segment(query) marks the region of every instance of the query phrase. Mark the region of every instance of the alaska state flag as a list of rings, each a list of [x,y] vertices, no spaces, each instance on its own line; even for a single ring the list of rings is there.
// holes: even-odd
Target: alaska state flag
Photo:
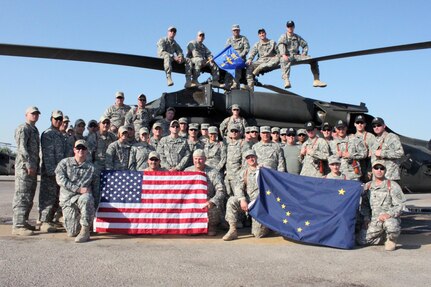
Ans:
[[[232,75],[234,78],[235,74],[235,69],[239,68],[243,68],[245,67],[245,63],[244,61],[230,44],[228,47],[227,47],[221,52],[213,58],[214,62],[218,65],[218,67],[226,71]]]
[[[356,215],[362,190],[361,182],[346,180],[340,180],[306,177],[280,172],[265,168],[261,168],[258,177],[259,195],[255,202],[251,203],[249,214],[262,224],[286,237],[303,242],[340,248],[349,249],[354,248],[354,235]]]

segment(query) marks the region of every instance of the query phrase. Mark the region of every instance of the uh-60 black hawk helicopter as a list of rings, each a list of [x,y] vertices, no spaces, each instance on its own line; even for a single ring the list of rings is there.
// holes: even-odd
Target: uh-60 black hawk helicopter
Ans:
[[[160,98],[149,103],[148,107],[159,108],[161,113],[168,107],[175,107],[177,117],[188,117],[190,122],[220,124],[225,117],[229,116],[229,108],[233,103],[241,105],[241,114],[246,117],[249,124],[260,126],[266,125],[271,126],[302,128],[307,121],[314,121],[318,126],[325,122],[332,124],[341,119],[347,123],[350,133],[354,131],[354,118],[359,114],[364,115],[367,122],[367,127],[371,133],[371,122],[374,117],[368,114],[368,110],[364,102],[357,105],[335,102],[326,102],[309,98],[269,85],[256,82],[255,86],[263,87],[272,92],[257,92],[243,89],[228,91],[224,91],[212,86],[211,82],[207,82],[198,87],[180,90],[172,93],[164,93]],[[0,44],[0,55],[30,57],[79,61],[121,65],[159,70],[163,71],[163,63],[162,59],[151,57],[107,52],[32,46],[5,44]],[[407,137],[399,135],[406,155],[401,160],[402,173],[400,182],[405,192],[431,192],[431,152],[426,141]],[[431,41],[425,42],[357,51],[314,58],[296,62],[292,65],[305,64],[343,58],[383,53],[414,50],[431,48]],[[173,63],[173,71],[179,73],[185,73],[184,65]],[[221,78],[224,77],[225,72],[221,70]]]

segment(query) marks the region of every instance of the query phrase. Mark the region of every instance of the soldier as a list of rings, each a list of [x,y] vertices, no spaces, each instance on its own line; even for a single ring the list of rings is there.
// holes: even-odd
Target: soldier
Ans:
[[[189,42],[187,47],[186,64],[186,80],[185,87],[187,88],[194,87],[200,85],[198,81],[198,77],[200,76],[202,68],[207,67],[211,68],[211,73],[213,80],[213,85],[220,86],[219,82],[219,70],[217,65],[213,61],[213,56],[211,52],[203,43],[206,34],[202,31],[198,31],[196,40],[194,40]]]
[[[167,37],[160,39],[157,44],[157,53],[159,57],[163,59],[164,63],[164,69],[166,73],[167,83],[168,86],[172,86],[174,84],[172,80],[171,74],[172,70],[172,62],[174,61],[179,64],[184,63],[184,57],[183,52],[179,44],[175,40],[175,38],[177,31],[176,27],[170,26],[167,33]]]
[[[152,145],[156,150],[160,141],[163,136],[163,127],[161,123],[160,122],[156,122],[153,124],[152,131],[152,135],[150,139],[149,140],[150,145]]]
[[[240,114],[240,106],[237,104],[233,104],[231,107],[232,116],[225,118],[223,121],[220,125],[220,133],[223,138],[227,138],[227,135],[231,125],[233,124],[237,124],[239,126],[240,130],[240,136],[243,137],[244,135],[245,129],[248,125],[247,121]]]
[[[59,187],[55,178],[55,169],[57,165],[62,159],[66,157],[67,148],[63,136],[59,130],[63,119],[63,113],[58,110],[54,110],[51,115],[51,126],[41,134],[41,140],[42,158],[41,173],[41,177],[39,197],[39,204],[40,220],[42,224],[40,228],[41,232],[55,232],[56,228],[52,222],[55,213],[59,207]]]
[[[327,142],[328,144],[333,140],[332,135],[332,129],[331,125],[327,122],[326,122],[322,124],[321,128],[321,132],[323,136],[323,137]]]
[[[205,143],[198,138],[198,124],[196,123],[191,123],[190,126],[188,133],[187,143],[189,146],[190,153],[193,154],[194,151],[198,149],[204,149]],[[190,157],[186,165],[186,167],[193,165],[193,159],[194,158]]]
[[[326,174],[325,178],[330,179],[339,179],[346,180],[348,179],[346,175],[340,171],[341,163],[340,157],[337,155],[331,155],[330,157],[329,155],[328,161],[330,172],[327,174]]]
[[[69,157],[62,160],[55,169],[56,179],[60,187],[60,203],[65,221],[64,225],[69,237],[76,237],[74,242],[79,243],[87,242],[90,238],[90,227],[93,221],[95,213],[95,207],[94,198],[92,192],[96,186],[96,178],[93,165],[87,160],[88,148],[87,142],[81,139],[75,142],[74,153],[74,157]]]
[[[252,126],[250,129],[251,141],[255,143],[257,143],[259,140],[258,135],[259,137],[259,128],[256,126]]]
[[[140,142],[133,145],[131,148],[130,152],[128,169],[130,170],[141,171],[148,167],[147,163],[149,154],[151,151],[155,151],[155,148],[148,143],[149,136],[149,132],[146,127],[142,127],[139,132],[140,136]]]
[[[229,231],[223,236],[223,240],[226,241],[234,240],[238,238],[237,231],[237,219],[241,213],[247,214],[248,210],[248,204],[259,196],[259,189],[257,183],[257,179],[258,163],[256,154],[254,150],[248,150],[244,153],[244,157],[247,163],[247,167],[241,171],[241,174],[239,182],[235,188],[233,197],[232,195],[228,200],[226,210],[226,220],[229,224]],[[252,233],[257,239],[265,236],[269,233],[269,229],[264,226],[252,218]]]
[[[204,151],[202,149],[198,149],[193,152],[193,166],[188,167],[185,171],[198,171],[206,173],[208,187],[207,188],[207,201],[204,207],[208,208],[208,236],[216,236],[216,226],[220,223],[220,219],[221,209],[224,201],[225,193],[225,188],[221,177],[219,172],[205,164],[206,163],[206,159]]]
[[[372,124],[373,129],[376,136],[376,139],[370,147],[371,163],[377,160],[382,160],[385,162],[386,170],[385,177],[390,180],[400,180],[400,163],[399,161],[404,154],[404,151],[398,136],[396,134],[385,131],[386,126],[384,120],[378,117],[373,119]]]
[[[208,130],[209,134],[209,141],[205,145],[204,150],[206,158],[206,164],[210,167],[216,170],[221,173],[226,163],[227,153],[226,145],[221,141],[218,140],[218,129],[214,126],[210,126]]]
[[[131,148],[128,142],[128,129],[124,126],[120,126],[118,133],[118,140],[114,142],[109,145],[106,152],[105,169],[108,170],[128,170],[129,157]]]
[[[148,167],[143,170],[146,171],[166,171],[166,169],[160,167],[160,156],[157,152],[153,151],[151,151],[148,157],[148,159],[147,163]]]
[[[270,71],[278,67],[279,61],[279,57],[277,54],[276,44],[275,41],[271,40],[266,37],[266,30],[262,28],[258,30],[258,36],[260,40],[256,43],[255,43],[250,52],[248,59],[246,63],[248,67],[247,68],[247,83],[249,88],[253,90],[254,88],[254,77],[258,76],[262,71]],[[255,62],[252,62],[257,54],[258,58]]]
[[[286,89],[290,88],[291,86],[289,79],[290,75],[290,71],[291,63],[297,61],[311,59],[308,55],[308,45],[306,41],[300,36],[294,33],[295,25],[294,21],[288,21],[286,25],[287,29],[286,33],[281,35],[278,41],[278,50],[281,56],[280,61],[281,68],[282,74],[282,78],[284,81],[284,85]],[[311,62],[310,64],[314,79],[313,84],[314,87],[326,87],[327,84],[321,81],[319,77],[319,67],[317,62]],[[300,55],[299,48],[303,49]]]
[[[291,128],[287,128],[289,129],[286,129],[286,143],[282,148],[285,161],[286,165],[286,169],[288,173],[299,175],[301,171],[302,167],[301,160],[300,162],[300,157],[301,145],[297,144],[295,139],[296,137],[296,133],[295,129]]]
[[[127,143],[131,146],[139,142],[136,140],[134,127],[135,126],[126,124],[126,125],[123,126],[126,127],[128,132],[127,139]],[[138,132],[139,134],[139,131]]]
[[[232,27],[232,37],[228,38],[226,43],[226,47],[230,45],[239,55],[245,62],[247,54],[250,49],[249,41],[246,37],[240,34],[240,26],[235,23]],[[240,82],[242,69],[235,69],[235,76],[234,80],[228,72],[226,75],[226,86],[229,87],[229,86],[233,89],[240,89]],[[233,84],[231,83],[233,79]]]
[[[280,145],[281,148],[282,145],[280,143],[280,128],[278,127],[272,127],[271,130],[271,141]]]
[[[374,134],[370,133],[365,130],[366,126],[366,122],[364,117],[362,115],[358,115],[355,119],[355,123],[354,124],[357,132],[353,135],[356,137],[361,141],[362,141],[366,149],[367,157],[364,159],[360,160],[361,169],[362,173],[362,182],[370,181],[372,172],[371,169],[370,148],[376,140]]]
[[[181,171],[185,169],[191,155],[189,147],[186,140],[178,136],[179,124],[177,120],[173,120],[170,124],[170,135],[162,138],[158,144],[157,151],[160,155],[161,159],[161,166],[166,169],[170,171]]]
[[[87,127],[88,133],[84,138],[86,141],[90,135],[96,132],[97,132],[98,128],[98,123],[97,121],[93,119],[88,122],[88,126]]]
[[[75,142],[80,139],[84,139],[84,135],[83,134],[85,130],[85,126],[86,124],[84,120],[82,119],[77,119],[75,122],[73,135],[69,136],[67,140],[67,156],[69,157],[74,155],[74,150],[73,152]]]
[[[302,145],[308,138],[307,133],[305,129],[298,129],[297,132],[297,144]]]
[[[289,129],[285,128],[281,128],[280,131],[280,141],[281,139],[280,143],[281,147],[285,147],[283,146],[287,144],[287,130]]]
[[[261,138],[260,142],[256,143],[252,148],[255,152],[259,160],[260,165],[273,169],[280,171],[285,171],[285,163],[283,153],[281,149],[279,144],[271,141],[270,128],[269,126],[262,126],[260,129],[260,134]]]
[[[125,117],[125,124],[134,126],[136,140],[139,140],[140,137],[139,132],[142,127],[150,129],[150,124],[154,119],[155,115],[158,111],[158,108],[154,109],[146,108],[146,104],[147,100],[146,95],[140,94],[137,99],[138,99],[138,103],[137,107],[132,107],[127,113]]]
[[[397,182],[390,180],[385,177],[387,161],[379,160],[373,161],[373,180],[364,185],[365,194],[362,199],[361,208],[361,213],[364,217],[363,229],[358,240],[360,245],[371,244],[380,244],[385,241],[385,251],[392,251],[396,249],[396,243],[401,231],[401,221],[400,216],[405,205],[405,197],[400,187]]]
[[[174,120],[176,111],[175,108],[171,107],[168,107],[165,113],[165,117],[161,120],[159,122],[161,123],[163,131],[162,137],[166,136],[170,134],[170,123]]]
[[[258,142],[259,141],[255,140],[252,136],[252,132],[251,131],[252,127],[248,126],[246,127],[245,128],[245,133],[244,144],[248,146],[249,149],[251,149],[254,144]]]
[[[183,117],[178,120],[180,127],[179,136],[184,138],[187,139],[189,135],[188,132],[188,122],[187,118]]]
[[[310,121],[305,124],[308,137],[307,141],[302,144],[300,155],[301,155],[302,167],[300,175],[316,177],[322,177],[324,174],[324,168],[323,161],[327,160],[329,153],[329,147],[327,143],[324,139],[317,137],[317,130],[314,123]]]
[[[67,130],[69,126],[70,120],[68,116],[65,116],[64,115],[62,124],[59,129],[61,133],[65,136],[66,140],[66,142],[68,137]]]
[[[115,95],[116,99],[115,104],[107,108],[103,115],[104,116],[110,119],[111,123],[111,131],[116,134],[118,130],[119,127],[124,125],[125,121],[125,117],[127,113],[131,108],[130,106],[124,104],[124,98],[125,100],[124,93],[122,92],[117,92]]]
[[[208,129],[210,125],[207,123],[202,123],[201,126],[200,133],[201,131],[201,136],[199,137],[199,141],[200,139],[205,145],[208,142],[209,138]]]
[[[33,235],[34,227],[28,223],[29,214],[32,208],[37,185],[37,174],[39,167],[40,160],[39,153],[40,144],[39,135],[39,131],[35,125],[39,118],[40,112],[38,108],[33,106],[26,109],[25,116],[27,121],[16,128],[15,133],[16,149],[15,172],[15,192],[13,200],[13,221],[12,234],[17,235],[28,236]]]

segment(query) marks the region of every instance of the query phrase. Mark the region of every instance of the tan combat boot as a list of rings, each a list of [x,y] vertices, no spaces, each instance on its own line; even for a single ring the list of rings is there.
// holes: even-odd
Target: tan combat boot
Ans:
[[[285,89],[287,89],[291,88],[291,84],[289,80],[290,79],[284,79],[284,85]]]
[[[234,240],[238,238],[237,232],[236,223],[229,223],[230,227],[228,231],[223,237],[222,239],[225,241],[229,241]]]
[[[53,233],[57,231],[56,227],[51,223],[46,222],[42,222],[42,224],[40,228],[41,233],[42,232],[49,233]]]
[[[90,238],[90,233],[89,226],[81,226],[81,230],[77,237],[76,236],[75,241],[76,243],[80,243],[87,242]]]
[[[171,75],[167,75],[166,78],[167,76],[167,85],[169,86],[173,86],[174,84],[172,80]]]
[[[394,251],[396,248],[396,241],[388,239],[387,239],[385,243],[385,251]]]
[[[30,236],[34,234],[33,231],[28,229],[24,227],[16,227],[12,229],[12,234],[15,235],[26,236]]]
[[[320,82],[319,74],[315,74],[314,73],[313,78],[314,76],[313,87],[322,87],[322,88],[327,86],[327,84],[321,81]]]

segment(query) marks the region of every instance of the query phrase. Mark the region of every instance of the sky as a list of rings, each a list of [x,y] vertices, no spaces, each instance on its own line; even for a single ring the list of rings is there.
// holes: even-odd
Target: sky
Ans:
[[[0,43],[94,50],[156,57],[156,44],[159,38],[166,36],[167,28],[173,24],[178,29],[176,40],[185,49],[188,42],[195,39],[197,31],[202,30],[206,33],[205,44],[215,55],[223,49],[227,38],[231,36],[231,26],[238,23],[241,27],[241,34],[246,36],[252,45],[258,41],[257,32],[259,28],[266,28],[268,38],[276,40],[285,32],[286,21],[294,19],[296,26],[295,32],[303,37],[309,44],[309,54],[315,57],[359,50],[427,41],[431,41],[431,16],[431,1],[423,0],[406,1],[386,0],[338,1],[334,0],[318,1],[223,1],[206,2],[200,1],[98,1],[23,1],[1,0],[0,5]],[[138,68],[104,64],[4,56],[0,56],[0,98],[3,103],[0,114],[0,142],[14,144],[14,129],[26,120],[24,114],[28,106],[36,105],[42,113],[37,124],[40,133],[49,127],[51,111],[61,109],[73,122],[80,117],[87,122],[91,119],[99,119],[106,108],[114,103],[115,91],[124,91],[127,104],[136,104],[136,96],[141,93],[146,94],[149,101],[159,98],[163,92],[173,92],[183,88],[185,81],[184,74],[173,74],[174,87],[167,87],[164,72]],[[430,86],[431,49],[383,54],[320,62],[321,79],[329,84],[323,89],[312,88],[312,75],[307,65],[293,66],[291,73],[292,92],[314,99],[355,104],[366,103],[370,115],[382,117],[391,129],[402,135],[427,140],[431,139],[430,111],[431,107]],[[282,87],[281,72],[277,70],[260,77],[261,82]],[[200,77],[201,82],[208,78],[208,74]]]

